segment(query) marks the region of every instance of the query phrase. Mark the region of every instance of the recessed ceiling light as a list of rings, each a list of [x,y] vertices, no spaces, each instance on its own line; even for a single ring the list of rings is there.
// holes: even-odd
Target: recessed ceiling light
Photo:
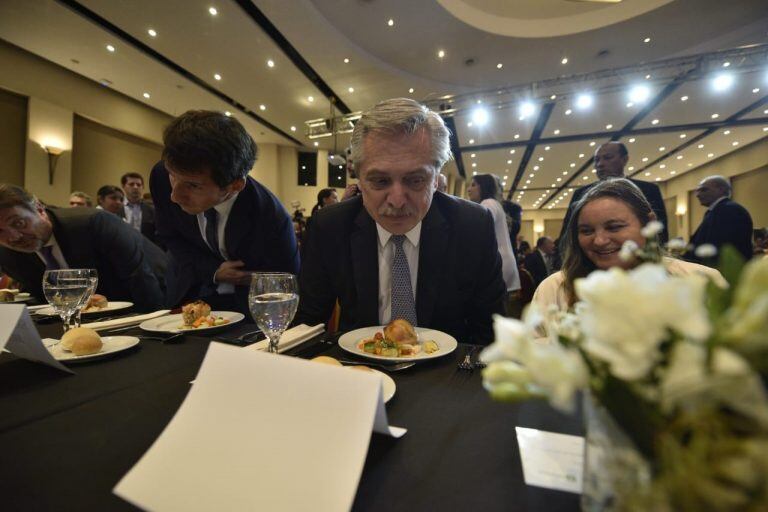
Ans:
[[[413,92],[414,94],[414,88],[409,88],[408,92],[412,94]]]
[[[343,61],[346,65],[347,64],[350,62],[350,59],[348,58],[344,58]]]
[[[644,162],[646,162],[650,159],[647,157],[643,157],[642,160]]]
[[[655,181],[661,181],[661,179],[662,178],[659,177],[655,178]]]
[[[562,180],[563,179],[558,177],[556,180],[557,182],[561,182]]]
[[[393,19],[389,19],[387,22],[387,24],[389,27],[393,27],[394,25],[394,21]]]
[[[496,67],[497,69],[501,69],[503,68],[503,64],[501,63],[497,63]]]
[[[679,138],[683,139],[687,137],[687,134],[683,133],[684,134],[680,134],[679,137]]]
[[[659,151],[662,152],[666,149],[664,146],[660,146],[662,147],[659,147]]]
[[[659,119],[653,119],[651,123],[652,125],[656,125],[660,123]]]
[[[273,68],[275,65],[274,61],[272,59],[268,59],[270,60],[267,60],[267,65],[269,68]]]
[[[652,79],[651,78],[651,76],[652,75],[649,74],[645,75],[645,79],[648,80]]]
[[[717,113],[715,113],[711,115],[712,120],[713,119],[715,119],[719,118],[719,114]]]
[[[509,153],[511,154],[515,154],[516,150],[515,149],[511,149]]]
[[[549,151],[551,148],[550,146],[545,146],[545,151]]]
[[[297,131],[296,130],[296,126],[291,126],[290,129],[293,132]]]
[[[261,104],[260,103],[259,108],[260,110],[265,111],[267,107],[265,106],[267,105]]]
[[[471,153],[470,157],[473,158],[477,157],[476,156],[476,155],[475,153]]]
[[[557,95],[556,94],[552,94],[550,97],[551,100],[555,100],[557,97]]]
[[[727,68],[728,67],[729,67],[731,63],[728,61],[727,61],[723,63],[722,66]]]
[[[732,86],[735,80],[733,74],[729,73],[720,73],[713,78],[712,82],[712,86],[715,91],[721,92],[726,90]]]
[[[540,168],[541,167],[537,165],[536,164],[533,168],[534,171],[538,171]]]
[[[148,99],[150,98],[150,94],[148,92],[144,92],[143,95],[144,98]]]
[[[559,129],[555,129],[553,133],[554,135],[558,135],[560,134],[560,130]]]
[[[443,50],[439,50],[437,54],[438,58],[442,59],[443,58],[445,57],[445,51]]]
[[[659,167],[662,169],[665,169],[666,168],[666,164],[661,164]]]
[[[736,146],[740,143],[738,141],[734,141],[733,143],[732,141],[732,146]]]
[[[729,135],[731,132],[730,130],[726,130],[722,133],[725,135]]]
[[[626,105],[627,108],[630,108],[634,106],[634,103],[630,102],[629,101]]]
[[[582,176],[584,177],[581,179],[586,180],[588,179],[588,176]]]
[[[109,44],[107,46],[106,44],[106,49],[110,52],[115,52],[115,47],[113,45]]]
[[[473,173],[473,177],[475,175],[477,175],[477,173],[475,170]]]
[[[589,94],[584,93],[577,96],[576,102],[576,106],[581,109],[586,109],[592,106],[594,102],[593,96]]]
[[[474,144],[475,140],[473,139],[469,139],[469,144]]]
[[[561,60],[561,64],[564,65],[568,63],[568,59],[567,57],[563,57]]]
[[[678,159],[678,160],[683,158],[683,155],[679,155],[675,158],[677,159]]]
[[[596,141],[591,141],[589,144],[590,147],[594,147],[596,143],[594,142]]]
[[[529,174],[529,177],[532,178],[534,177],[534,174]]]
[[[502,178],[505,180],[509,179],[508,178],[508,176],[506,175]]]
[[[473,162],[471,165],[473,168],[478,166],[477,165],[477,164]]]
[[[670,175],[675,175],[676,173],[676,171],[672,170],[671,172],[670,170]]]
[[[216,73],[214,75],[214,79],[218,81],[219,81],[223,78],[222,77],[220,74]]]
[[[572,111],[571,109],[567,109],[565,112],[565,115],[571,115]]]
[[[349,87],[348,90],[349,93],[354,93],[354,89],[353,87]]]
[[[216,16],[218,14],[218,10],[214,7],[209,7],[208,11],[212,16]]]
[[[652,175],[651,174],[651,172],[647,172],[643,175],[648,176]]]
[[[710,158],[711,158],[715,155],[712,153],[710,153],[707,155],[709,159]]]
[[[510,165],[512,164],[512,160],[507,160],[507,164]]]
[[[157,32],[153,29],[151,27],[147,32],[151,37],[155,37],[157,36]]]
[[[630,143],[634,143],[636,139],[634,138],[630,138],[628,142]]]
[[[634,166],[632,166],[628,167],[629,172],[630,171],[633,171],[634,170]]]
[[[229,111],[225,111],[225,115],[228,117],[229,117],[233,114]]]
[[[538,160],[540,162],[544,161],[544,157],[539,157]]]
[[[753,90],[752,88],[752,93],[756,94],[760,92],[760,88],[754,88]]]
[[[315,147],[319,146],[319,142],[315,141],[314,144]]]
[[[611,124],[607,124],[606,127],[607,130],[609,130],[613,128],[613,125]]]
[[[648,43],[650,43],[651,39],[650,37],[647,37],[642,41],[647,44]]]
[[[535,111],[535,107],[533,103],[529,101],[525,101],[520,105],[519,109],[519,113],[522,119],[532,115]]]
[[[515,134],[513,138],[515,139],[519,139],[520,135],[519,134]]]
[[[568,171],[563,171],[562,175],[563,174],[564,175],[568,175]]]
[[[568,165],[572,168],[573,168],[577,165],[575,163],[571,163]]]
[[[529,184],[531,183],[531,180],[525,180],[527,181],[524,183]]]
[[[307,101],[311,103],[312,102],[314,102],[314,97],[312,96],[308,96],[307,99]]]
[[[704,148],[704,144],[699,144],[697,147],[700,149]]]
[[[640,103],[646,101],[650,96],[651,91],[649,87],[645,85],[635,85],[630,89],[629,94],[629,98],[631,102]]]

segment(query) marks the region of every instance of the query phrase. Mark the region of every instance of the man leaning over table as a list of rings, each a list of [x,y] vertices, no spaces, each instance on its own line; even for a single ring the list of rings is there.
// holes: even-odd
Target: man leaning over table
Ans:
[[[361,195],[319,211],[309,234],[299,285],[301,297],[295,323],[314,324],[327,321],[337,300],[340,305],[340,330],[348,330],[360,327],[385,324],[393,318],[404,318],[419,326],[437,329],[453,335],[460,342],[484,344],[493,340],[492,315],[503,311],[502,301],[505,291],[492,217],[484,207],[436,191],[438,173],[450,157],[449,133],[440,115],[409,99],[400,98],[384,101],[365,113],[355,126],[352,138],[352,160],[358,173]]]
[[[0,183],[0,269],[21,283],[23,287],[39,300],[45,302],[42,290],[42,278],[45,270],[73,268],[96,268],[99,278],[97,292],[112,300],[133,301],[138,311],[153,311],[160,308],[163,302],[162,279],[167,259],[162,251],[116,215],[91,208],[47,208],[28,192],[20,187]]]
[[[291,218],[279,201],[269,190],[248,175],[256,159],[258,147],[236,118],[212,111],[188,111],[171,122],[164,132],[163,160],[154,166],[151,173],[150,186],[154,202],[158,237],[166,246],[171,256],[167,281],[167,306],[174,307],[190,300],[200,299],[209,303],[214,310],[238,311],[250,317],[247,302],[251,272],[268,271],[298,273],[299,256]]]

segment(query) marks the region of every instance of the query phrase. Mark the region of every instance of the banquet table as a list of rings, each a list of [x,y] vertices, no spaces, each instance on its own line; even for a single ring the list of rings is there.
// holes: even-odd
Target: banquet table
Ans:
[[[3,510],[136,510],[132,505],[113,494],[112,489],[157,438],[182,403],[201,364],[212,337],[186,335],[172,343],[145,340],[136,347],[108,358],[72,366],[75,376],[4,353],[0,355],[0,498]],[[413,510],[544,511],[579,510],[579,495],[525,485],[514,427],[519,426],[582,436],[580,415],[567,416],[538,400],[514,404],[493,402],[482,386],[481,372],[456,369],[469,346],[460,343],[456,352],[390,375],[398,386],[395,397],[386,405],[390,424],[409,429],[401,440],[373,434],[352,510],[370,511]],[[336,356],[347,355],[325,334],[287,354],[305,357],[321,354]],[[56,337],[61,331],[60,323],[37,325],[42,337]],[[254,326],[230,326],[225,335],[234,337]],[[296,482],[296,492],[301,492],[301,482]],[[139,334],[139,329],[120,334]]]

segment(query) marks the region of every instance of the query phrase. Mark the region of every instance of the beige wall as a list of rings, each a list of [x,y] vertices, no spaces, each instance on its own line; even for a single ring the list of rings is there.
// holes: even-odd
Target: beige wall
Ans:
[[[562,225],[562,220],[565,216],[566,208],[552,208],[554,209],[532,210],[524,210],[522,215],[524,220],[531,220],[533,223],[533,233],[530,238],[526,238],[533,246],[538,238],[545,235],[554,239],[559,236]]]
[[[677,211],[685,211],[681,228],[677,234],[687,240],[699,224],[703,216],[704,208],[700,206],[692,192],[704,177],[717,174],[732,178],[739,174],[739,178],[733,178],[734,192],[733,199],[748,209],[756,226],[768,225],[768,202],[765,195],[768,163],[768,139],[764,138],[737,151],[729,154],[695,170],[686,173],[679,177],[667,181],[665,197],[677,197]]]
[[[680,218],[676,215],[677,201],[677,197],[668,197],[664,199],[665,209],[669,225],[667,227],[670,240],[678,236],[678,230],[680,223]]]
[[[145,190],[149,191],[149,174],[152,167],[161,158],[162,146],[158,144],[113,129],[75,115],[74,123],[72,161],[72,189],[87,192],[96,202],[96,190],[106,184],[120,186],[120,177],[127,172],[137,172],[145,177]]]
[[[523,218],[519,235],[522,235],[524,240],[528,242],[534,248],[536,239],[534,231],[534,225],[533,220]],[[525,213],[522,215],[525,216]]]
[[[25,141],[27,137],[27,98],[4,90],[0,88],[0,182],[23,186],[24,182],[25,148]]]
[[[56,205],[66,204],[71,188],[71,172],[73,117],[72,111],[36,97],[30,97],[28,104],[28,128],[25,158],[24,187],[46,203]],[[55,161],[53,176],[50,176],[50,158],[43,146],[56,148],[62,152]]]

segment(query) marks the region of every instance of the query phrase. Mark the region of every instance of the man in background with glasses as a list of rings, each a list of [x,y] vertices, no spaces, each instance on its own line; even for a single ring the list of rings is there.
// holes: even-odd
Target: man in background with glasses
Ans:
[[[162,278],[166,262],[162,251],[118,217],[107,212],[88,208],[46,208],[32,195],[21,187],[0,183],[0,267],[4,272],[20,282],[24,289],[43,302],[42,279],[44,271],[71,268],[96,268],[99,276],[97,292],[112,300],[132,301],[138,311],[153,311],[159,309],[163,302]]]

